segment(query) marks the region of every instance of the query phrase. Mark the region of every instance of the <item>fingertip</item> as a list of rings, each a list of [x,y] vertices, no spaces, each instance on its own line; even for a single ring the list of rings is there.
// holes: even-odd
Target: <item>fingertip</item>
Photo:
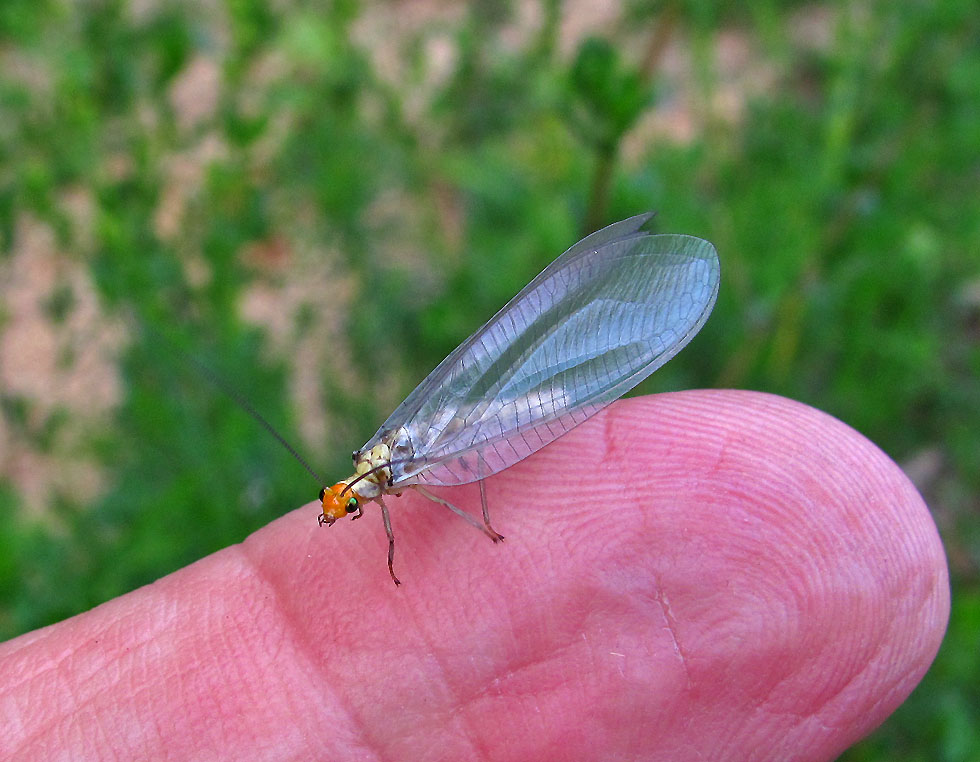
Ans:
[[[772,701],[802,718],[820,718],[820,724],[778,728],[780,739],[841,749],[872,730],[911,693],[936,655],[949,617],[949,583],[945,554],[933,520],[918,491],[893,460],[861,434],[831,416],[791,400],[753,392],[698,391],[629,400],[609,408],[593,428],[557,445],[547,458],[579,485],[590,478],[582,463],[601,455],[590,476],[601,470],[605,484],[616,484],[624,506],[600,529],[569,519],[569,525],[586,539],[571,545],[587,549],[589,567],[611,570],[619,588],[627,581],[632,597],[648,596],[653,618],[664,617],[678,648],[685,652],[689,680],[703,688],[725,673],[725,687],[704,693],[693,709],[732,718],[732,702],[744,701],[745,718]],[[821,736],[813,727],[837,728],[837,733]]]

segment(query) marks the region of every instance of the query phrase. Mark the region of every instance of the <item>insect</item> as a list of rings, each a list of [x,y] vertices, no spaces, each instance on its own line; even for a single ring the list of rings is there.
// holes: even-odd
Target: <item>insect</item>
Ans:
[[[648,231],[650,212],[615,223],[584,238],[563,253],[493,317],[440,363],[388,418],[373,437],[353,454],[354,474],[320,491],[320,524],[330,526],[343,516],[361,517],[365,503],[378,502],[388,540],[388,570],[396,586],[400,584],[393,567],[394,537],[385,496],[411,489],[457,514],[498,543],[503,537],[491,527],[484,480],[518,462],[558,438],[634,387],[679,352],[703,326],[717,298],[721,267],[713,244],[685,235],[655,235]],[[483,523],[430,491],[429,487],[460,485],[479,481]]]

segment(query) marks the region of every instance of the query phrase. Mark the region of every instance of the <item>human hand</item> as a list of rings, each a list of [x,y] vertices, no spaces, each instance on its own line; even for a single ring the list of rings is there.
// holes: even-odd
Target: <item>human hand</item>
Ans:
[[[549,447],[486,482],[491,516],[508,541],[496,546],[451,513],[411,492],[390,501],[402,588],[393,587],[385,566],[386,542],[377,506],[367,505],[365,520],[319,530],[314,505],[294,511],[232,547],[82,615],[0,645],[0,757],[16,759],[119,759],[672,760],[828,760],[868,733],[900,704],[928,669],[942,639],[949,611],[948,573],[939,537],[921,497],[893,462],[862,436],[827,415],[785,399],[749,392],[698,391],[619,401]],[[478,487],[469,485],[440,492],[479,517]]]

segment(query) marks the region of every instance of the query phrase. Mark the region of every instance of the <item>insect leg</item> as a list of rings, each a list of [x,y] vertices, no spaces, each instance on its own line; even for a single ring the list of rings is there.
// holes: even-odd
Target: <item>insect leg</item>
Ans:
[[[482,474],[484,463],[482,455],[478,455],[478,467],[479,485],[484,523],[488,534],[494,542],[502,541],[505,537],[494,530],[490,523],[489,513],[485,482]]]
[[[445,506],[472,525],[489,536],[495,542],[501,541],[502,537],[491,529],[483,525],[476,519],[469,514],[447,501],[435,495],[420,485],[410,485],[427,499]]]
[[[389,544],[388,553],[388,566],[390,575],[396,586],[401,584],[395,575],[393,569],[394,545],[394,537],[391,525],[389,513],[386,505],[380,495],[377,499],[381,507],[384,525]]]
[[[503,540],[504,536],[495,531],[490,524],[488,504],[487,502],[485,481],[481,479],[479,483],[485,531],[495,543]]]

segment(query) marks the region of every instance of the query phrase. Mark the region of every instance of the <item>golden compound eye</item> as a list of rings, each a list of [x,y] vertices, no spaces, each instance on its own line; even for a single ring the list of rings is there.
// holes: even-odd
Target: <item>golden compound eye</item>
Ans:
[[[347,501],[346,508],[346,513],[352,513],[356,511],[358,507],[358,502],[356,498],[352,497]]]

